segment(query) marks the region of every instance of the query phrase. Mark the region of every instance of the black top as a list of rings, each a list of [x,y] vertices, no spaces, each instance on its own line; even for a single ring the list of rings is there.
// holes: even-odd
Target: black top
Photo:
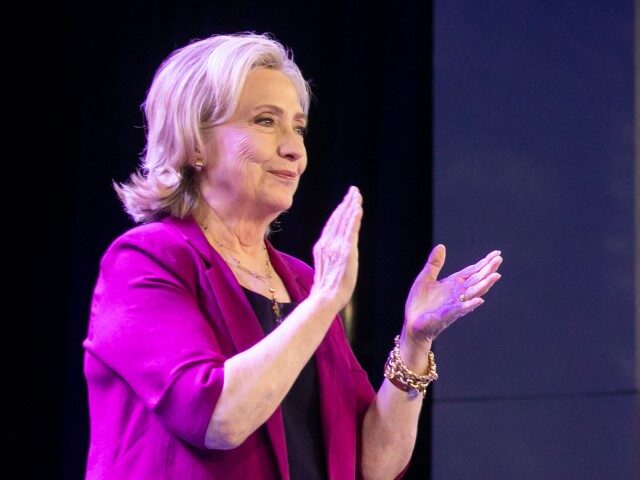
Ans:
[[[320,418],[319,395],[314,356],[308,361],[281,404],[286,438],[289,467],[291,480],[321,480],[327,478],[325,457]],[[258,293],[242,287],[266,335],[278,327],[272,308],[272,303],[270,299]],[[297,304],[292,303],[280,303],[281,316],[284,320]]]

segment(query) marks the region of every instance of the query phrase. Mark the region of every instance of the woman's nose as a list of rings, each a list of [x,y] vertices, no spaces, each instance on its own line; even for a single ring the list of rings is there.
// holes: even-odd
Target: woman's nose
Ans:
[[[294,161],[299,160],[305,153],[305,148],[303,139],[300,134],[294,131],[286,132],[280,137],[278,148],[278,154],[282,157]]]

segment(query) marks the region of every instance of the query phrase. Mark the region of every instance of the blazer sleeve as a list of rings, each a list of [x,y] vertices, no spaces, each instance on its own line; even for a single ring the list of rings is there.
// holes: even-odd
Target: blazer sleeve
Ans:
[[[375,398],[376,393],[370,382],[368,375],[359,362],[345,336],[344,335],[346,351],[349,362],[349,367],[355,388],[356,396],[356,410],[358,418],[359,430],[361,428],[365,413]]]
[[[355,386],[356,396],[357,424],[358,431],[357,434],[357,462],[356,475],[359,480],[363,478],[361,466],[362,458],[363,430],[364,417],[370,405],[375,399],[376,393],[369,380],[368,375],[361,366],[347,341],[347,352],[349,359],[351,372]],[[399,480],[404,477],[410,465],[410,460],[395,478],[394,480]]]
[[[130,386],[137,396],[157,417],[167,430],[196,446],[203,448],[206,430],[212,413],[222,389],[224,378],[224,357],[206,317],[199,307],[197,296],[197,269],[194,254],[185,242],[160,240],[152,236],[141,238],[131,235],[125,235],[115,242],[103,257],[92,301],[88,334],[84,344],[85,349]]]
[[[342,319],[338,316],[333,326],[336,330],[335,336],[340,339],[340,343],[342,352],[347,361],[347,365],[351,376],[355,397],[353,405],[355,406],[355,440],[356,444],[355,473],[356,480],[363,480],[362,465],[363,427],[365,415],[369,407],[374,400],[376,393],[369,380],[368,375],[361,365],[354,353],[346,335],[343,326]]]

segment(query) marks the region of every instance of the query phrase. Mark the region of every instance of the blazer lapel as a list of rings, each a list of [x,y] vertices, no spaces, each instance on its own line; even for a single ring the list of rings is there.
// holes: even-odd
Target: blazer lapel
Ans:
[[[348,367],[348,359],[342,355],[342,350],[337,340],[342,333],[338,324],[342,320],[337,316],[315,353],[317,375],[320,400],[320,413],[328,474],[330,479],[355,479],[355,467],[353,451],[356,447],[356,438],[353,426],[356,421],[353,417],[354,406],[347,404],[355,398],[355,390]],[[292,268],[288,265],[271,245],[267,243],[271,263],[282,279],[293,301],[300,302],[308,296],[312,279],[305,280]]]
[[[233,274],[226,264],[213,267],[206,272],[214,286],[222,316],[237,352],[243,352],[265,338],[264,333],[254,312],[249,302]],[[282,479],[289,479],[289,474],[283,416],[279,406],[266,422],[266,430],[269,435]]]
[[[354,401],[355,395],[354,387],[347,359],[340,355],[342,351],[339,346],[335,344],[339,327],[334,323],[342,321],[337,317],[316,352],[316,364],[320,396],[320,410],[327,464],[327,470],[329,478],[336,479],[342,478],[349,479],[355,478],[355,468],[353,451],[356,447],[356,441],[354,428],[355,419],[351,418],[354,407],[349,403]]]
[[[207,268],[206,275],[210,281],[222,321],[226,327],[233,345],[237,353],[243,352],[265,338],[262,328],[246,296],[232,271],[216,250],[210,246],[206,238],[194,220],[169,218],[166,221],[175,225],[199,253],[204,260]],[[289,473],[284,425],[281,409],[279,406],[266,423],[266,429],[269,436],[280,474],[282,479],[289,479]]]

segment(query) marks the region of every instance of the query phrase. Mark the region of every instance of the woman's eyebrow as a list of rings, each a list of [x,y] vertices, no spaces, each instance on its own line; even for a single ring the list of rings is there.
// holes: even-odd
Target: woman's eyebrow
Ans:
[[[284,110],[280,107],[276,105],[270,104],[262,104],[256,106],[252,109],[254,112],[258,110],[267,109],[273,111],[277,114],[281,116],[285,114]],[[295,120],[301,119],[307,122],[308,116],[302,112],[297,113],[293,116]]]

